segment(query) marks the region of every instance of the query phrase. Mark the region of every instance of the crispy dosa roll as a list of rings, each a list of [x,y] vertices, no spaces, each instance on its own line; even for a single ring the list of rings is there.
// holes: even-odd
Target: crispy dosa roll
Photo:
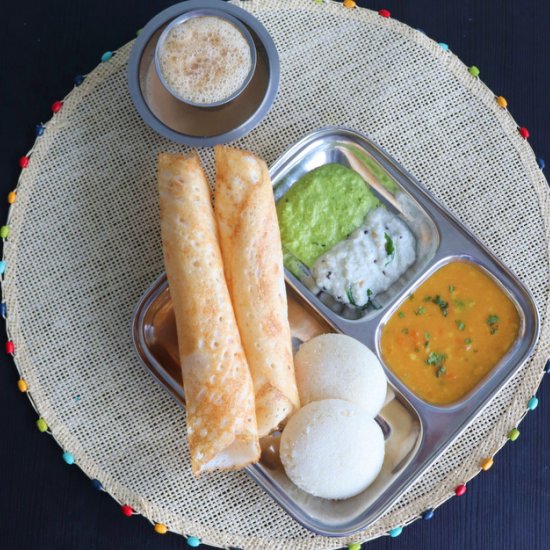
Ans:
[[[238,469],[258,460],[260,453],[255,415],[253,386],[224,275],[209,187],[197,153],[187,156],[164,154],[159,155],[158,176],[161,228],[165,264],[176,321],[187,413],[187,430],[193,473],[197,475],[204,471],[219,469]]]
[[[272,186],[266,164],[251,153],[227,147],[216,146],[216,166],[215,215],[218,224],[225,274],[245,352],[254,384],[257,420],[259,436],[263,437],[273,431],[300,406],[295,378],[284,276],[282,249]]]

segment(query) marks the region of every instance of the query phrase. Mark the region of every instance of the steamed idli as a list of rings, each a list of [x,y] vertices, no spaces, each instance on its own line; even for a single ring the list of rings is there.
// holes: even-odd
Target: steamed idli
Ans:
[[[295,357],[295,365],[296,377],[300,399],[303,404],[326,399],[342,399],[353,402],[361,407],[372,417],[376,416],[384,404],[387,388],[387,380],[383,369],[377,357],[364,345],[355,339],[346,335],[329,333],[318,336],[301,345]]]
[[[351,402],[337,399],[329,399],[308,404],[291,417],[282,434],[280,445],[280,457],[286,473],[292,482],[307,493],[327,499],[344,499],[352,497],[360,493],[372,483],[380,471],[384,460],[384,439],[382,430],[373,418],[363,409]]]

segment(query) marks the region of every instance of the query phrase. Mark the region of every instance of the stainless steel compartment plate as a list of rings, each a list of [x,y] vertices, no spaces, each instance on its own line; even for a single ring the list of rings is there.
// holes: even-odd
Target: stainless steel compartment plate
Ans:
[[[270,169],[276,198],[280,198],[304,173],[329,162],[338,162],[357,170],[385,206],[401,216],[415,233],[417,244],[417,261],[397,283],[380,297],[381,309],[370,311],[362,318],[354,318],[353,311],[345,309],[321,294],[313,292],[307,281],[303,282],[287,271],[286,275],[289,294],[289,318],[295,345],[320,333],[335,330],[352,336],[364,343],[381,358],[379,341],[382,328],[402,300],[437,269],[449,261],[473,261],[491,275],[516,305],[521,322],[519,336],[507,355],[464,399],[450,406],[434,406],[423,401],[414,394],[384,365],[390,384],[386,403],[378,418],[386,437],[386,458],[381,474],[371,486],[354,498],[342,501],[325,500],[308,495],[294,486],[287,478],[277,458],[278,436],[262,440],[262,458],[260,463],[247,468],[247,473],[299,522],[309,529],[325,536],[345,536],[366,527],[384,513],[459,435],[527,359],[537,340],[539,327],[537,312],[530,294],[511,272],[417,182],[383,151],[364,136],[346,128],[328,127],[310,134],[286,152]],[[152,375],[183,404],[183,397],[174,320],[166,280],[163,275],[146,293],[138,305],[133,321],[133,336],[138,355]]]

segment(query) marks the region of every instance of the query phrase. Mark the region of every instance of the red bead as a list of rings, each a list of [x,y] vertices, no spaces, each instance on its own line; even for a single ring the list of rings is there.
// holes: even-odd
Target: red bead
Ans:
[[[56,113],[60,111],[63,105],[64,104],[60,101],[55,101],[51,106],[51,111],[52,109],[53,113]]]
[[[461,496],[465,494],[466,492],[466,486],[465,484],[461,484],[455,488],[455,492],[456,496]]]
[[[28,165],[30,160],[28,156],[24,156],[19,159],[19,164],[21,168],[26,168]]]
[[[528,139],[530,135],[530,134],[527,128],[523,127],[519,127],[518,130],[520,134],[524,139]]]
[[[378,13],[379,15],[386,18],[390,18],[391,17],[391,13],[389,10],[385,9],[380,9]]]
[[[11,354],[13,354],[15,349],[13,341],[12,342],[11,340],[6,342],[5,347],[6,353]]]
[[[130,506],[126,505],[122,505],[121,508],[122,513],[126,516],[129,517],[133,515],[133,510]]]

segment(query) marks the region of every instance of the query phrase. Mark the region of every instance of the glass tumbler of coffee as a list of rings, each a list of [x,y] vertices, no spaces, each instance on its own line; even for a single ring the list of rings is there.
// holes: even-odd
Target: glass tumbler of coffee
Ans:
[[[163,31],[158,40],[155,51],[155,64],[159,79],[165,88],[177,99],[193,107],[212,108],[225,105],[240,95],[252,78],[256,64],[256,49],[253,38],[245,25],[230,15],[214,9],[196,9],[188,12],[170,22]]]

